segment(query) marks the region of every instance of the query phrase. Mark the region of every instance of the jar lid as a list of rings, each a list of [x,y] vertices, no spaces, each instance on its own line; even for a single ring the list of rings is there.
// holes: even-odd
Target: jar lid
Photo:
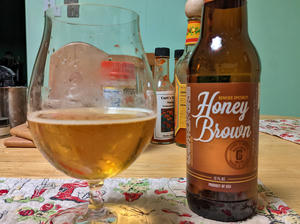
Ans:
[[[5,126],[9,125],[9,119],[6,117],[0,117],[0,126]]]
[[[178,49],[174,51],[174,58],[177,59],[178,59],[183,55],[184,51],[183,49]]]
[[[165,47],[160,47],[162,48],[155,48],[155,56],[165,57],[169,57],[170,55],[170,49]]]
[[[195,17],[201,18],[202,14],[202,11],[204,4],[207,0],[187,0],[186,4],[185,5],[185,13],[188,18],[192,18]]]
[[[100,72],[101,76],[102,76],[111,80],[122,80],[135,79],[135,66],[133,63],[129,62],[109,61],[102,61],[101,63],[101,67]]]

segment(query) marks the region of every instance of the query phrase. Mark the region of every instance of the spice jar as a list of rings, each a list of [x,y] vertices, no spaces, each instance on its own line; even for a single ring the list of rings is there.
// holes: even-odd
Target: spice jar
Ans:
[[[101,64],[101,74],[103,82],[103,93],[105,100],[105,106],[112,107],[129,107],[134,104],[135,96],[136,92],[135,91],[136,80],[135,73],[135,68],[134,64],[129,62],[109,61],[103,61]]]

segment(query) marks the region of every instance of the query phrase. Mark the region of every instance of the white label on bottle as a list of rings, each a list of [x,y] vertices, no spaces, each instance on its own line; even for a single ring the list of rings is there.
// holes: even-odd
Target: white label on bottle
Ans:
[[[103,94],[105,99],[106,105],[106,106],[113,107],[120,107],[121,105],[123,92],[122,89],[119,89],[111,87],[105,87],[103,90]]]
[[[157,102],[157,117],[156,124],[154,132],[154,139],[159,140],[164,140],[173,139],[174,137],[174,99],[175,101],[174,91],[158,91],[156,92]]]
[[[105,105],[109,107],[130,107],[134,106],[135,100],[135,96],[136,92],[134,88],[127,87],[122,89],[114,87],[104,87],[103,89],[103,93],[105,100]]]

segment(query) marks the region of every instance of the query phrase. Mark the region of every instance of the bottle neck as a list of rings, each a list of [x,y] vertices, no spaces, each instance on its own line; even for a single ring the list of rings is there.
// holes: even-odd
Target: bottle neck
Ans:
[[[188,45],[185,45],[184,52],[184,54],[188,54],[192,52],[195,47],[196,44],[192,44]]]
[[[157,56],[156,58],[155,56],[155,65],[154,76],[157,80],[158,79],[163,76],[169,77],[169,57],[161,57]]]
[[[201,39],[211,36],[220,35],[230,35],[234,36],[239,35],[248,35],[247,12],[247,0],[212,0],[205,3],[204,8],[203,26],[202,28]]]
[[[193,47],[198,41],[200,35],[201,25],[201,18],[198,17],[188,18],[188,24],[186,36],[185,49],[185,51],[189,49],[193,49]]]

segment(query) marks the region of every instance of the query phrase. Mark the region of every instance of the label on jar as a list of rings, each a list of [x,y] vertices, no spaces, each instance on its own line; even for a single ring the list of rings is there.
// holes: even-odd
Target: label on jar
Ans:
[[[174,95],[174,91],[158,91],[156,92],[157,102],[157,117],[156,124],[154,132],[154,139],[157,140],[166,140],[173,139],[174,137],[174,99],[175,99]]]
[[[103,93],[106,105],[106,106],[113,107],[120,107],[122,102],[123,92],[123,90],[121,89],[116,88],[112,87],[104,87],[103,89]]]
[[[105,105],[109,107],[113,107],[130,106],[134,105],[135,93],[135,89],[127,87],[121,89],[113,87],[104,87],[103,89],[103,93],[105,101]]]
[[[258,83],[189,83],[187,86],[187,165],[188,191],[196,194],[201,191],[208,190],[222,192],[248,192],[250,196],[256,192],[257,178],[258,135],[259,110],[258,103]]]
[[[200,35],[201,26],[201,22],[199,21],[192,20],[188,22],[188,24],[186,36],[186,41],[185,45],[193,45],[197,43]]]
[[[124,98],[123,102],[124,106],[130,107],[131,106],[135,106],[134,103],[135,105],[135,100],[136,90],[133,88],[127,87],[123,89],[123,98]]]
[[[175,94],[175,136],[181,128],[186,128],[186,84],[182,84],[178,79],[176,75],[175,78],[175,89],[176,87]]]

